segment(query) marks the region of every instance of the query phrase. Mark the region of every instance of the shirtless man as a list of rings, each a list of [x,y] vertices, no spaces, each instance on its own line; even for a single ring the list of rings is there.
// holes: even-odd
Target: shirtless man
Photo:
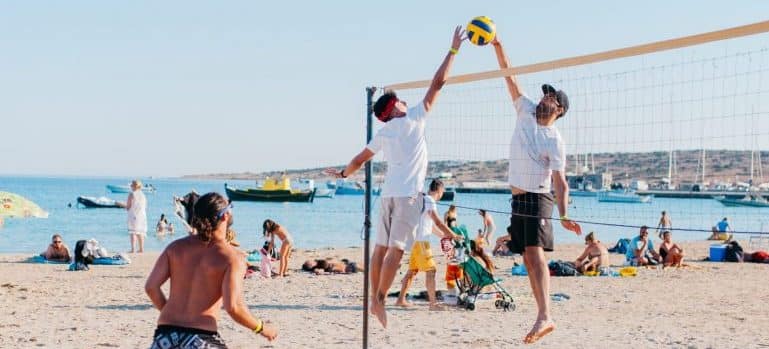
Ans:
[[[243,299],[243,276],[246,272],[246,266],[241,253],[227,242],[226,234],[233,221],[232,209],[227,199],[216,193],[208,193],[200,198],[195,205],[192,225],[199,234],[174,241],[162,252],[147,280],[145,290],[160,314],[151,349],[193,348],[227,348],[217,332],[217,323],[220,308],[224,308],[234,321],[271,341],[277,337],[277,330],[274,326],[252,317]],[[170,278],[171,292],[167,299],[160,287]]]
[[[41,253],[41,256],[50,261],[54,261],[69,262],[72,257],[68,248],[64,243],[62,238],[60,234],[56,234],[52,236],[52,242],[48,247],[45,252]]]

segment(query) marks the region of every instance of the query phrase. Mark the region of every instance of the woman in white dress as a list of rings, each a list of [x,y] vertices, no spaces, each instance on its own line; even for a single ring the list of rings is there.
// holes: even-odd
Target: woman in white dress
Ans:
[[[130,253],[134,253],[137,240],[139,245],[138,252],[143,253],[144,240],[148,230],[147,225],[146,208],[147,204],[145,195],[142,191],[142,183],[138,180],[134,180],[131,184],[132,191],[129,195],[127,201],[126,208],[128,212],[128,232],[130,237],[131,247]]]

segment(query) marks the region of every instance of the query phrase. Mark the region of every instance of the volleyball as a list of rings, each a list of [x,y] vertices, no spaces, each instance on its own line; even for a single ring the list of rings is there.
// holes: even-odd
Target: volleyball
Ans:
[[[466,27],[466,30],[468,38],[473,44],[481,46],[488,44],[494,39],[496,31],[495,24],[489,17],[483,16],[478,16],[471,20]]]

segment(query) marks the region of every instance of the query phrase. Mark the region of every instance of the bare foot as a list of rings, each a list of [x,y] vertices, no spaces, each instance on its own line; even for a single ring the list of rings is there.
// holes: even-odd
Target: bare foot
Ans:
[[[547,320],[537,320],[531,330],[524,339],[524,344],[530,344],[535,342],[554,331],[556,327],[553,321]]]
[[[429,310],[432,311],[445,311],[446,309],[446,308],[443,304],[439,304],[435,303],[437,304],[432,304],[429,306]]]
[[[407,308],[412,306],[412,304],[404,300],[398,299],[394,305],[402,307]]]
[[[384,328],[387,328],[387,319],[386,310],[383,302],[381,302],[378,300],[373,300],[371,304],[370,310],[371,314],[377,317],[377,318]]]

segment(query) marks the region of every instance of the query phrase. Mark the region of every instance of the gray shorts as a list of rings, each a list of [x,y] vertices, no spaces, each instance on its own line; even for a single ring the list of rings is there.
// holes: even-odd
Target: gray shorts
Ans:
[[[420,194],[414,197],[380,197],[380,216],[375,243],[376,245],[388,247],[394,247],[404,251],[409,243],[414,242],[417,227],[420,221],[424,205],[424,201]]]

